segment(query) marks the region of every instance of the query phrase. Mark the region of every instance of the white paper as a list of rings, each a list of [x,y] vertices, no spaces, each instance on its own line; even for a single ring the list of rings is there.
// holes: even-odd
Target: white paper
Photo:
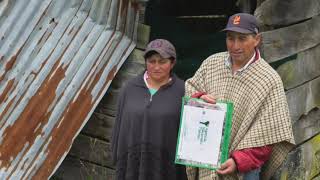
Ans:
[[[188,160],[203,163],[210,164],[215,166],[218,165],[219,159],[221,141],[224,122],[226,110],[226,106],[220,105],[220,110],[209,109],[198,107],[191,106],[187,105],[184,106],[183,116],[181,129],[180,142],[178,150],[178,154],[180,159]]]

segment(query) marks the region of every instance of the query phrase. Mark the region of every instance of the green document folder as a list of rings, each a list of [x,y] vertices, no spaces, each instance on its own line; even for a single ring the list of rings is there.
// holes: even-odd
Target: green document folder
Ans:
[[[190,166],[212,169],[216,169],[228,159],[229,146],[232,122],[233,103],[229,102],[218,102],[215,104],[210,104],[194,98],[184,97],[182,103],[181,117],[176,150],[176,154],[175,163]]]

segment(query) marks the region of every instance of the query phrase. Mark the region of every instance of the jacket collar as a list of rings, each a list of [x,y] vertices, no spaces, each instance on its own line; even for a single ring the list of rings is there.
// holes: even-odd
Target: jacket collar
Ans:
[[[142,87],[147,89],[148,88],[145,83],[143,77],[144,79],[144,75],[145,71],[144,72],[140,74],[136,77],[133,79],[132,83],[137,86]],[[177,77],[176,76],[174,73],[172,73],[171,78],[172,78],[171,81],[168,82],[168,83],[161,87],[161,88],[165,88],[171,86],[175,82]]]
[[[260,53],[259,49],[255,48],[255,52],[252,58],[248,61],[246,65],[236,71],[235,73],[240,73],[246,69],[252,64],[259,60],[260,59],[261,59]],[[228,56],[225,60],[225,64],[230,70],[232,67],[232,62],[231,57],[229,54]]]

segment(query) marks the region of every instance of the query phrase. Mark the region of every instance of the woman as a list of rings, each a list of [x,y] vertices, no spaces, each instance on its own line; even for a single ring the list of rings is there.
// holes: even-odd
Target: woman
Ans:
[[[116,164],[116,180],[183,180],[187,179],[184,166],[174,164],[177,135],[179,126],[180,116],[181,101],[184,94],[184,82],[172,73],[172,69],[176,63],[176,52],[174,47],[169,41],[162,39],[158,39],[149,43],[145,52],[144,56],[146,64],[146,71],[142,74],[131,80],[122,88],[118,101],[118,109],[112,136],[112,150],[114,163]]]

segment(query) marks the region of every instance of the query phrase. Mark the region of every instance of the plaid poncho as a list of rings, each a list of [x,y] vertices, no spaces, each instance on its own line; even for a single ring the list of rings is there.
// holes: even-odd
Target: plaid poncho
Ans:
[[[234,102],[234,111],[232,121],[231,144],[230,142],[229,152],[246,148],[257,147],[268,145],[273,145],[273,151],[269,160],[264,166],[262,171],[263,175],[263,179],[269,179],[274,172],[281,164],[290,150],[294,145],[294,140],[292,132],[292,128],[285,94],[281,79],[275,70],[264,60],[261,57],[247,68],[241,72],[233,74],[231,69],[226,64],[226,60],[230,55],[226,52],[222,52],[211,56],[204,61],[193,77],[186,81],[186,95],[189,96],[196,92],[205,92],[214,96],[219,100],[225,100]],[[205,169],[199,169],[199,180],[226,179],[241,179],[241,175],[235,174],[224,176],[219,176],[213,171]],[[189,167],[187,171],[189,180],[196,179],[195,173],[197,169]]]

